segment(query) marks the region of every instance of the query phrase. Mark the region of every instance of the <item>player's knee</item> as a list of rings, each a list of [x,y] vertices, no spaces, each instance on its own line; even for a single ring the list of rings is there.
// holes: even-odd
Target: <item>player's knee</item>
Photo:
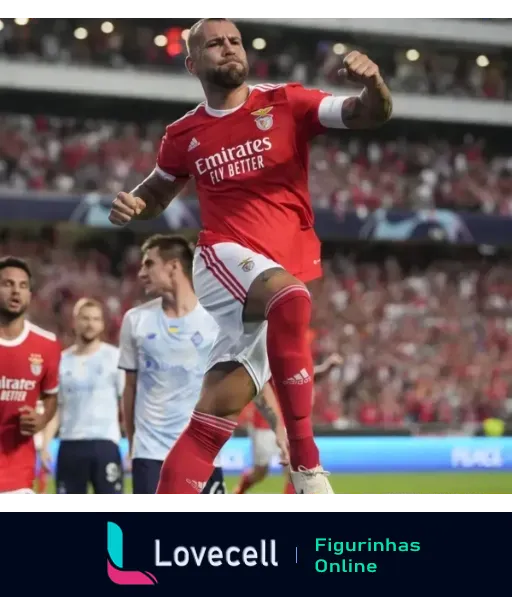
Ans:
[[[218,419],[224,419],[229,422],[237,422],[239,417],[241,413],[236,407],[226,408],[225,406],[214,403],[210,403],[205,405],[198,403],[195,410],[197,413],[205,415],[214,417]]]
[[[199,401],[196,406],[196,411],[221,418],[237,420],[242,411],[252,400],[256,392],[252,379],[245,368],[239,363],[219,363],[205,375]]]
[[[245,402],[241,403],[235,396],[231,401],[227,395],[222,395],[213,390],[211,391],[203,391],[199,401],[196,406],[195,410],[200,413],[223,419],[236,421],[243,410]]]
[[[269,304],[276,295],[286,288],[298,286],[303,286],[301,282],[285,270],[281,268],[273,268],[265,271],[255,278],[248,291],[244,307],[243,317],[245,322],[259,322],[265,319]]]
[[[279,320],[279,326],[282,330],[286,329],[292,335],[302,336],[305,330],[309,329],[312,312],[312,304],[311,297],[308,290],[303,286],[287,287],[278,292],[269,302],[266,313],[268,319],[275,315]]]

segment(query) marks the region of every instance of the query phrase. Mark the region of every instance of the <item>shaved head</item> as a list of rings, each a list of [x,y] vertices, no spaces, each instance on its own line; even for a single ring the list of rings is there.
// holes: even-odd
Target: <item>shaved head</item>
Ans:
[[[211,22],[233,22],[228,19],[223,19],[220,18],[216,19],[201,19],[194,24],[190,29],[188,38],[187,39],[187,50],[189,55],[192,55],[197,49],[201,47],[204,41],[203,28],[206,23]]]
[[[212,88],[227,90],[238,88],[244,84],[248,75],[248,63],[240,32],[232,20],[220,19],[201,19],[191,27],[187,41],[188,55],[186,59],[186,65],[189,72],[200,80],[203,85]]]

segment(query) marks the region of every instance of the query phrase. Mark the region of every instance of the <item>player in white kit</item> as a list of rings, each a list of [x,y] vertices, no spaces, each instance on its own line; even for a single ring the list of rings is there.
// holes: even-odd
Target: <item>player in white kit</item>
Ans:
[[[171,235],[156,235],[147,240],[142,247],[142,262],[139,274],[147,295],[159,297],[126,312],[121,329],[119,367],[126,372],[126,384],[123,398],[125,427],[132,459],[133,492],[137,494],[156,493],[162,464],[170,450],[188,424],[200,396],[202,383],[219,330],[217,323],[199,303],[192,286],[193,249],[183,237]],[[255,402],[276,430],[283,463],[288,458],[285,428],[275,414],[276,404],[268,404],[259,397]],[[216,459],[214,472],[204,487],[199,488],[201,493],[227,493],[219,458]]]
[[[158,235],[148,239],[142,248],[142,263],[139,275],[147,295],[160,297],[126,312],[121,329],[119,367],[126,372],[126,385],[123,398],[125,425],[132,461],[133,493],[140,494],[156,493],[161,467],[166,455],[188,423],[198,400],[207,360],[218,333],[218,327],[213,319],[199,304],[191,284],[193,253],[187,241],[183,237]],[[224,479],[218,460],[214,473],[203,493],[225,493]]]
[[[49,451],[51,442],[59,429],[60,443],[56,466],[56,484],[58,493],[87,494],[89,482],[97,494],[123,493],[123,475],[119,444],[121,438],[120,421],[120,402],[124,387],[124,373],[118,369],[119,349],[101,340],[105,325],[102,305],[95,300],[85,298],[78,301],[73,312],[76,343],[62,353],[60,368],[60,385],[57,414],[45,430],[42,457],[43,464],[49,469],[51,457]]]

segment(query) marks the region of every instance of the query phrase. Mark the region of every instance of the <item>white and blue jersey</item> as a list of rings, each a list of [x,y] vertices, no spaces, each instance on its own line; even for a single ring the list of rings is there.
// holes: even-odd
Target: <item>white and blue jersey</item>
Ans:
[[[133,458],[163,461],[178,438],[188,424],[199,397],[210,351],[218,335],[218,327],[215,321],[199,303],[193,311],[183,317],[174,319],[167,317],[162,307],[162,299],[156,299],[126,312],[121,330],[119,367],[125,371],[137,373],[135,408],[135,430],[133,450]]]
[[[84,355],[75,354],[74,346],[62,352],[60,367],[60,385],[58,401],[60,418],[60,439],[65,440],[106,440],[119,443],[121,436],[119,420],[119,403],[124,389],[125,373],[118,369],[119,348],[103,342],[95,353]]]

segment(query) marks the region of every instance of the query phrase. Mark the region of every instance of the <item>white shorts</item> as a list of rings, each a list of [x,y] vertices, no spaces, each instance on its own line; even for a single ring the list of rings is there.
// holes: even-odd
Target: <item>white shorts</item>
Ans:
[[[194,288],[201,304],[216,321],[220,328],[219,335],[211,351],[207,371],[220,362],[239,362],[245,367],[255,384],[257,393],[261,392],[265,384],[271,377],[266,348],[267,325],[266,321],[261,323],[243,324],[243,313],[248,291],[256,278],[269,269],[282,268],[279,264],[261,255],[234,243],[221,243],[213,246],[204,247],[200,246],[196,248],[193,269]]]
[[[27,488],[25,489],[21,489],[12,491],[4,492],[0,492],[0,495],[15,494],[34,494],[36,493],[32,490]]]
[[[263,467],[270,466],[272,461],[278,454],[278,450],[275,433],[270,429],[249,428],[249,436],[251,437],[252,441],[253,465]]]

